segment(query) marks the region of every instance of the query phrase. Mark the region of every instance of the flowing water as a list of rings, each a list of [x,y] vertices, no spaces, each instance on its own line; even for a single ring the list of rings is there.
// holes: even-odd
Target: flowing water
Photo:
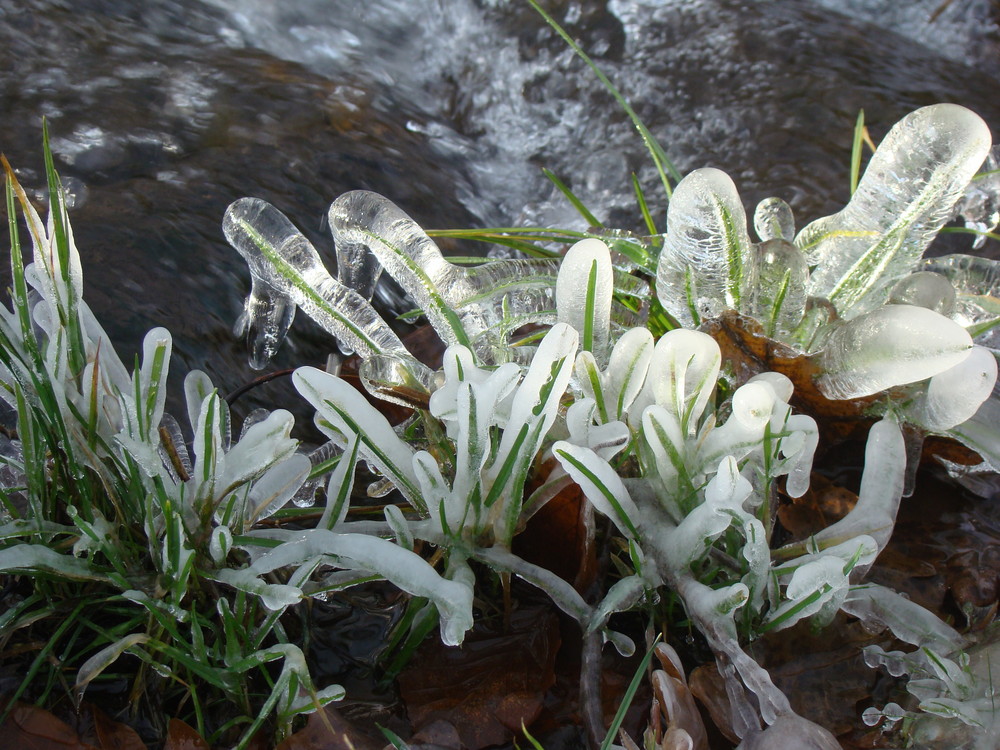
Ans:
[[[194,367],[205,369],[225,392],[250,379],[243,345],[229,333],[250,284],[247,269],[221,236],[220,221],[227,204],[245,195],[265,198],[289,215],[322,251],[330,245],[320,220],[333,197],[359,187],[384,193],[426,227],[544,224],[582,229],[584,224],[540,172],[546,166],[567,181],[599,217],[613,227],[641,228],[629,181],[634,171],[650,195],[657,195],[657,179],[639,139],[618,104],[527,4],[494,0],[297,0],[275,4],[266,0],[24,0],[0,3],[0,146],[30,189],[41,189],[41,118],[48,118],[58,167],[75,199],[72,217],[83,258],[87,297],[127,360],[152,325],[165,325],[175,334],[175,376]],[[682,172],[709,165],[730,173],[746,206],[772,194],[789,201],[800,225],[842,206],[846,198],[853,122],[862,107],[876,140],[901,116],[920,105],[951,100],[974,108],[992,125],[1000,123],[997,9],[987,0],[924,0],[910,3],[702,0],[557,0],[547,5],[627,96]],[[301,319],[276,365],[320,361],[330,343]],[[664,201],[653,201],[654,218],[663,223]],[[288,397],[262,390],[259,401]]]

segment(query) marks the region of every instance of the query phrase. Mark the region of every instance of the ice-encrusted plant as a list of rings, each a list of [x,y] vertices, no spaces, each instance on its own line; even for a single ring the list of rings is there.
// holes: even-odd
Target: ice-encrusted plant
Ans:
[[[679,182],[669,203],[668,226],[654,263],[656,299],[677,321],[691,328],[733,310],[759,322],[762,334],[807,356],[820,392],[832,399],[868,399],[871,428],[858,506],[844,519],[801,543],[770,549],[775,479],[785,475],[784,490],[794,496],[806,491],[818,431],[809,417],[791,412],[792,382],[782,374],[732,371],[709,335],[680,327],[655,339],[647,327],[634,327],[634,300],[648,296],[641,278],[613,265],[606,245],[594,238],[575,244],[558,267],[552,262],[506,260],[466,270],[447,262],[420,228],[384,198],[352,192],[334,202],[329,215],[339,262],[337,280],[324,270],[313,248],[276,209],[252,198],[237,202],[226,215],[226,236],[250,262],[254,288],[240,327],[249,330],[256,365],[280,343],[298,305],[362,358],[362,378],[370,392],[416,407],[422,431],[392,427],[369,403],[336,376],[307,368],[295,374],[296,386],[317,409],[317,423],[351,465],[360,457],[399,489],[409,510],[388,506],[385,523],[351,522],[327,514],[328,527],[391,535],[406,547],[418,538],[446,550],[446,578],[472,587],[470,558],[519,575],[544,589],[585,627],[629,649],[628,639],[607,629],[609,614],[634,606],[660,585],[675,591],[719,658],[741,736],[780,725],[792,715],[787,700],[743,649],[741,637],[787,627],[808,616],[822,624],[840,608],[874,624],[897,625],[908,618],[926,633],[945,627],[932,615],[859,580],[889,539],[905,483],[906,453],[900,421],[952,436],[978,451],[991,471],[1000,455],[994,420],[996,357],[983,338],[995,322],[995,272],[988,262],[969,257],[935,261],[946,276],[921,273],[921,254],[946,221],[989,152],[989,135],[978,116],[954,105],[938,105],[911,114],[886,137],[845,211],[794,234],[790,209],[776,198],[763,202],[754,216],[760,243],[752,243],[733,181],[717,170],[698,170]],[[616,583],[598,603],[588,604],[558,578],[510,554],[510,540],[521,523],[570,478],[628,541],[633,572]],[[368,304],[380,267],[397,279],[448,345],[443,372],[435,375],[410,355]],[[560,465],[531,497],[523,497],[526,478],[550,449]],[[512,334],[526,324],[552,327],[536,346],[516,346]],[[328,495],[347,497],[351,477],[345,474],[329,485]],[[940,664],[964,644],[955,639],[935,656]],[[962,299],[961,315],[940,300]],[[391,336],[391,352],[370,342]]]
[[[73,697],[79,702],[88,686],[127,652],[142,662],[131,690],[138,697],[151,680],[167,679],[170,695],[187,695],[200,733],[209,738],[236,730],[241,748],[272,715],[280,733],[288,731],[293,718],[343,696],[340,686],[314,687],[302,650],[284,634],[280,616],[303,597],[300,587],[319,564],[356,579],[386,576],[407,592],[427,597],[445,613],[469,611],[465,590],[439,578],[422,558],[381,538],[332,535],[310,566],[278,583],[263,583],[241,548],[253,545],[252,528],[284,506],[315,470],[309,457],[297,450],[291,414],[281,409],[246,420],[238,440],[231,440],[229,408],[205,374],[194,370],[184,379],[188,433],[164,409],[172,337],[164,328],[152,329],[144,339],[142,356],[130,374],[82,297],[82,271],[59,182],[46,147],[50,205],[47,224],[40,218],[7,164],[6,201],[10,228],[13,308],[0,307],[0,397],[15,411],[14,439],[3,442],[4,483],[0,490],[0,573],[30,577],[32,593],[16,597],[0,618],[0,637],[49,628],[51,632],[16,694],[20,696],[57,648],[63,650],[47,681],[51,690],[58,669],[76,669]],[[220,702],[232,703],[225,727],[211,726],[207,709]],[[25,264],[17,224],[18,205],[31,237],[31,262]],[[447,636],[457,643],[469,625],[460,619]],[[267,664],[280,659],[281,671],[267,673]],[[283,553],[280,543],[269,554]]]

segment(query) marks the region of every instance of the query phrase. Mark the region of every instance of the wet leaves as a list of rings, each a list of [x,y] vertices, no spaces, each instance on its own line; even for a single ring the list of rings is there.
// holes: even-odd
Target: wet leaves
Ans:
[[[179,719],[173,718],[168,721],[168,731],[163,750],[211,750],[209,743],[187,724]]]
[[[399,677],[400,690],[413,727],[419,731],[436,720],[445,720],[456,728],[463,744],[470,750],[475,750],[508,741],[520,729],[522,722],[527,726],[540,714],[546,692],[555,682],[554,665],[560,642],[558,620],[550,606],[523,606],[512,613],[509,629],[505,631],[500,623],[490,625],[480,624],[469,633],[461,649],[445,647],[438,640],[429,640],[422,645],[407,668]]]
[[[113,720],[97,707],[84,702],[75,727],[70,725],[47,710],[19,701],[14,704],[0,729],[0,747],[22,750],[146,750],[146,746],[131,727]]]

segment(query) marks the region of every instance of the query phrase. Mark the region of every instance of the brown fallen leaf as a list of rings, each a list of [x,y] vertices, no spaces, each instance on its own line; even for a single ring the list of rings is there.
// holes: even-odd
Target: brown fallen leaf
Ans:
[[[346,721],[334,707],[328,706],[309,715],[306,726],[301,730],[288,737],[278,745],[277,750],[381,750],[385,745],[385,741],[379,741],[365,735]]]
[[[556,654],[560,645],[558,619],[549,606],[523,606],[512,613],[509,632],[503,633],[499,625],[478,624],[467,636],[462,648],[445,647],[437,640],[428,639],[421,647],[398,679],[401,696],[414,729],[419,730],[436,720],[444,720],[454,725],[468,750],[474,750],[509,741],[523,724],[529,726],[541,710],[546,691],[555,682],[554,667]]]
[[[136,731],[127,725],[111,719],[103,710],[91,703],[84,703],[81,710],[90,714],[97,745],[102,750],[146,750],[147,747]]]
[[[168,731],[163,750],[211,750],[209,743],[195,730],[182,720],[175,718],[171,718],[168,723]]]
[[[14,705],[3,724],[0,724],[0,747],[21,750],[98,750],[92,745],[83,743],[74,729],[45,709],[17,701]],[[0,699],[0,704],[5,704],[7,699]]]

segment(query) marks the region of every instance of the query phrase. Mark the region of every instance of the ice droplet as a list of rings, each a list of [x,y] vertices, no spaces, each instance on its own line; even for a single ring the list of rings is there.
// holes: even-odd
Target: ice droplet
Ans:
[[[892,288],[889,299],[889,304],[909,304],[929,309],[949,317],[955,306],[956,296],[955,289],[949,280],[941,274],[927,271],[921,271],[909,275],[903,278]]]
[[[849,204],[838,213],[813,222],[802,229],[795,241],[805,251],[810,264],[816,266],[810,279],[809,294],[830,298],[843,318],[851,318],[884,302],[893,283],[914,269],[927,246],[952,214],[954,205],[986,157],[991,145],[990,130],[978,115],[955,104],[939,104],[919,109],[902,119],[890,131],[873,156]]]
[[[690,173],[677,185],[668,207],[667,228],[657,270],[656,290],[661,305],[685,327],[697,325],[701,320],[718,316],[726,308],[739,309],[745,275],[751,270],[751,244],[746,225],[746,216],[735,185],[727,174],[717,169],[705,168]]]
[[[973,343],[966,330],[953,321],[925,308],[908,305],[887,305],[840,325],[824,340],[822,350],[813,356],[823,371],[816,383],[827,398],[838,400],[857,398],[877,393],[888,388],[926,379],[957,365],[968,356]]]
[[[750,287],[743,295],[748,304],[746,311],[763,325],[766,334],[773,338],[783,338],[782,334],[787,335],[801,322],[806,306],[806,288],[809,276],[808,266],[803,253],[798,247],[783,239],[769,239],[754,246],[753,258],[755,269]]]
[[[776,239],[791,241],[795,234],[794,217],[791,207],[781,198],[771,197],[763,200],[756,207],[754,214],[754,229],[761,241]]]

